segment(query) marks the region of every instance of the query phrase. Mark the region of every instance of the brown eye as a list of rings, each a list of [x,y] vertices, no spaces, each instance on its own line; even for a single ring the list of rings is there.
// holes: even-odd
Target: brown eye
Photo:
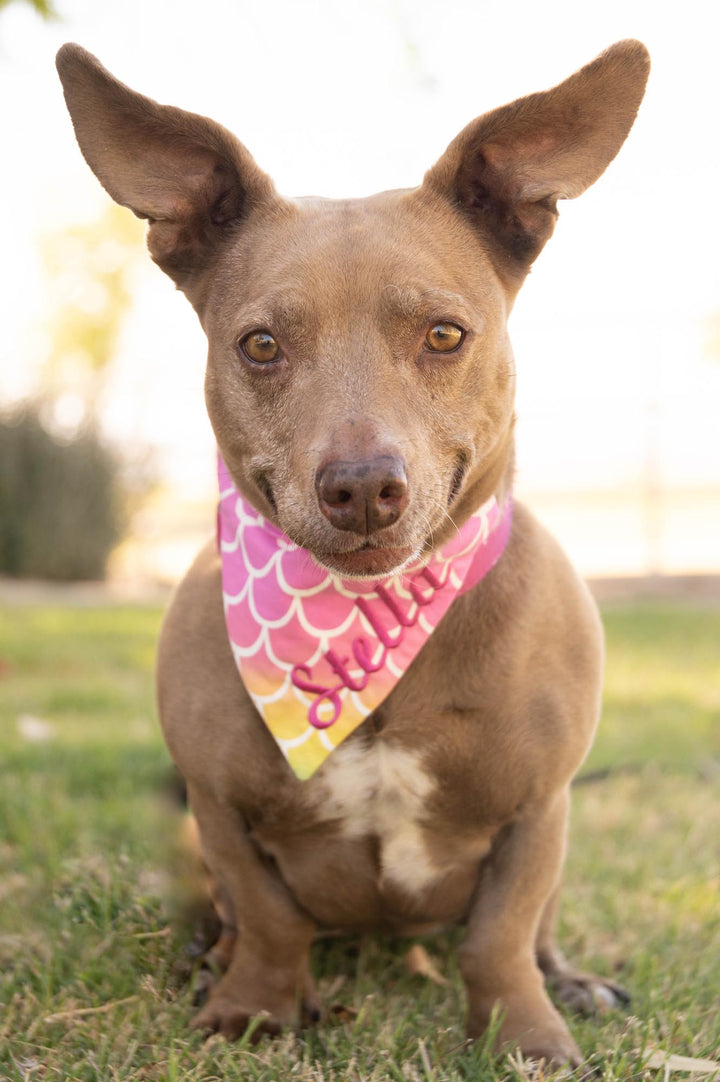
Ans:
[[[448,353],[457,349],[463,340],[464,332],[461,328],[451,323],[438,323],[429,330],[425,339],[425,345],[430,351]]]
[[[258,364],[270,363],[278,359],[281,355],[280,346],[270,333],[263,331],[254,331],[243,338],[240,343],[243,353],[252,361]]]

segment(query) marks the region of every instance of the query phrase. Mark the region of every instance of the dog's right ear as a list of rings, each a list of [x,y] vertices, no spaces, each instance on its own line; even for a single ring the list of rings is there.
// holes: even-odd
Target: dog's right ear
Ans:
[[[160,104],[135,92],[114,78],[92,54],[75,44],[65,44],[57,54],[57,66],[77,139],[86,161],[113,199],[149,221],[148,245],[152,258],[183,289],[205,265],[231,228],[260,203],[274,199],[275,189],[269,177],[260,170],[245,147],[220,125],[204,117]]]

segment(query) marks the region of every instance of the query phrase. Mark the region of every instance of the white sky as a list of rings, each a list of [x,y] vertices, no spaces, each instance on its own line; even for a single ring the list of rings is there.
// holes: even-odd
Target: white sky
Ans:
[[[235,132],[286,194],[361,195],[383,188],[414,185],[461,127],[474,116],[514,98],[557,83],[618,38],[638,36],[650,47],[654,65],[645,105],[624,149],[597,185],[574,203],[563,203],[557,230],[520,296],[512,324],[519,374],[520,484],[532,489],[627,483],[643,473],[651,441],[666,483],[720,485],[720,358],[711,359],[704,346],[707,320],[720,309],[720,222],[715,208],[720,184],[720,71],[717,24],[710,3],[689,0],[680,6],[639,0],[586,4],[565,0],[546,6],[534,0],[294,0],[174,0],[56,0],[62,19],[47,25],[19,2],[0,12],[0,104],[3,128],[3,280],[0,295],[0,401],[30,387],[41,347],[33,330],[41,318],[43,299],[35,251],[38,234],[97,214],[105,197],[78,153],[54,68],[54,52],[66,39],[81,42],[121,79],[151,97],[214,117]],[[205,344],[189,305],[148,261],[113,381],[107,423],[117,437],[158,446],[167,469],[191,491],[212,485],[212,441],[201,396]]]

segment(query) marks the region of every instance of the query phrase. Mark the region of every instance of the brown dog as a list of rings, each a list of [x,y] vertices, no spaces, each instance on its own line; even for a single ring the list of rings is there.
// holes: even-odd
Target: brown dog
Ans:
[[[519,286],[555,226],[557,199],[576,197],[598,178],[626,139],[644,91],[650,61],[641,43],[619,42],[562,84],[481,116],[463,130],[417,188],[346,201],[283,199],[236,138],[208,119],[154,103],[119,83],[79,46],[65,45],[57,61],[82,154],[112,197],[149,221],[149,252],[193,303],[209,339],[206,401],[220,450],[236,488],[272,524],[342,579],[390,577],[420,555],[441,551],[486,500],[507,508],[513,473],[514,365],[505,323]],[[553,926],[565,844],[570,780],[589,749],[600,707],[602,634],[595,607],[558,546],[525,508],[516,506],[503,558],[473,588],[459,596],[389,694],[306,781],[295,776],[254,706],[228,645],[216,544],[207,545],[179,589],[164,626],[159,657],[159,707],[169,749],[186,782],[223,927],[213,958],[224,971],[195,1024],[235,1038],[259,1011],[269,1031],[317,1012],[307,958],[317,931],[388,929],[412,934],[457,921],[468,926],[461,952],[471,1038],[484,1031],[495,1004],[503,1011],[498,1043],[517,1045],[526,1056],[577,1064],[581,1054],[545,990],[545,978],[561,1001],[583,1007],[624,999],[618,987],[570,968],[556,946]]]

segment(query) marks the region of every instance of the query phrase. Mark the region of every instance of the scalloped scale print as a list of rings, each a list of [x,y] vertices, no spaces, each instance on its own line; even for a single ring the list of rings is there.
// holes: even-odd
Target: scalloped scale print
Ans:
[[[223,462],[219,459],[218,544],[221,556],[224,611],[231,647],[246,689],[296,775],[309,778],[331,752],[383,701],[427,640],[457,595],[478,582],[498,560],[509,537],[512,509],[510,500],[501,510],[493,497],[474,513],[450,543],[426,561],[416,563],[399,574],[376,582],[344,580],[316,564],[308,552],[299,548],[240,496]]]

